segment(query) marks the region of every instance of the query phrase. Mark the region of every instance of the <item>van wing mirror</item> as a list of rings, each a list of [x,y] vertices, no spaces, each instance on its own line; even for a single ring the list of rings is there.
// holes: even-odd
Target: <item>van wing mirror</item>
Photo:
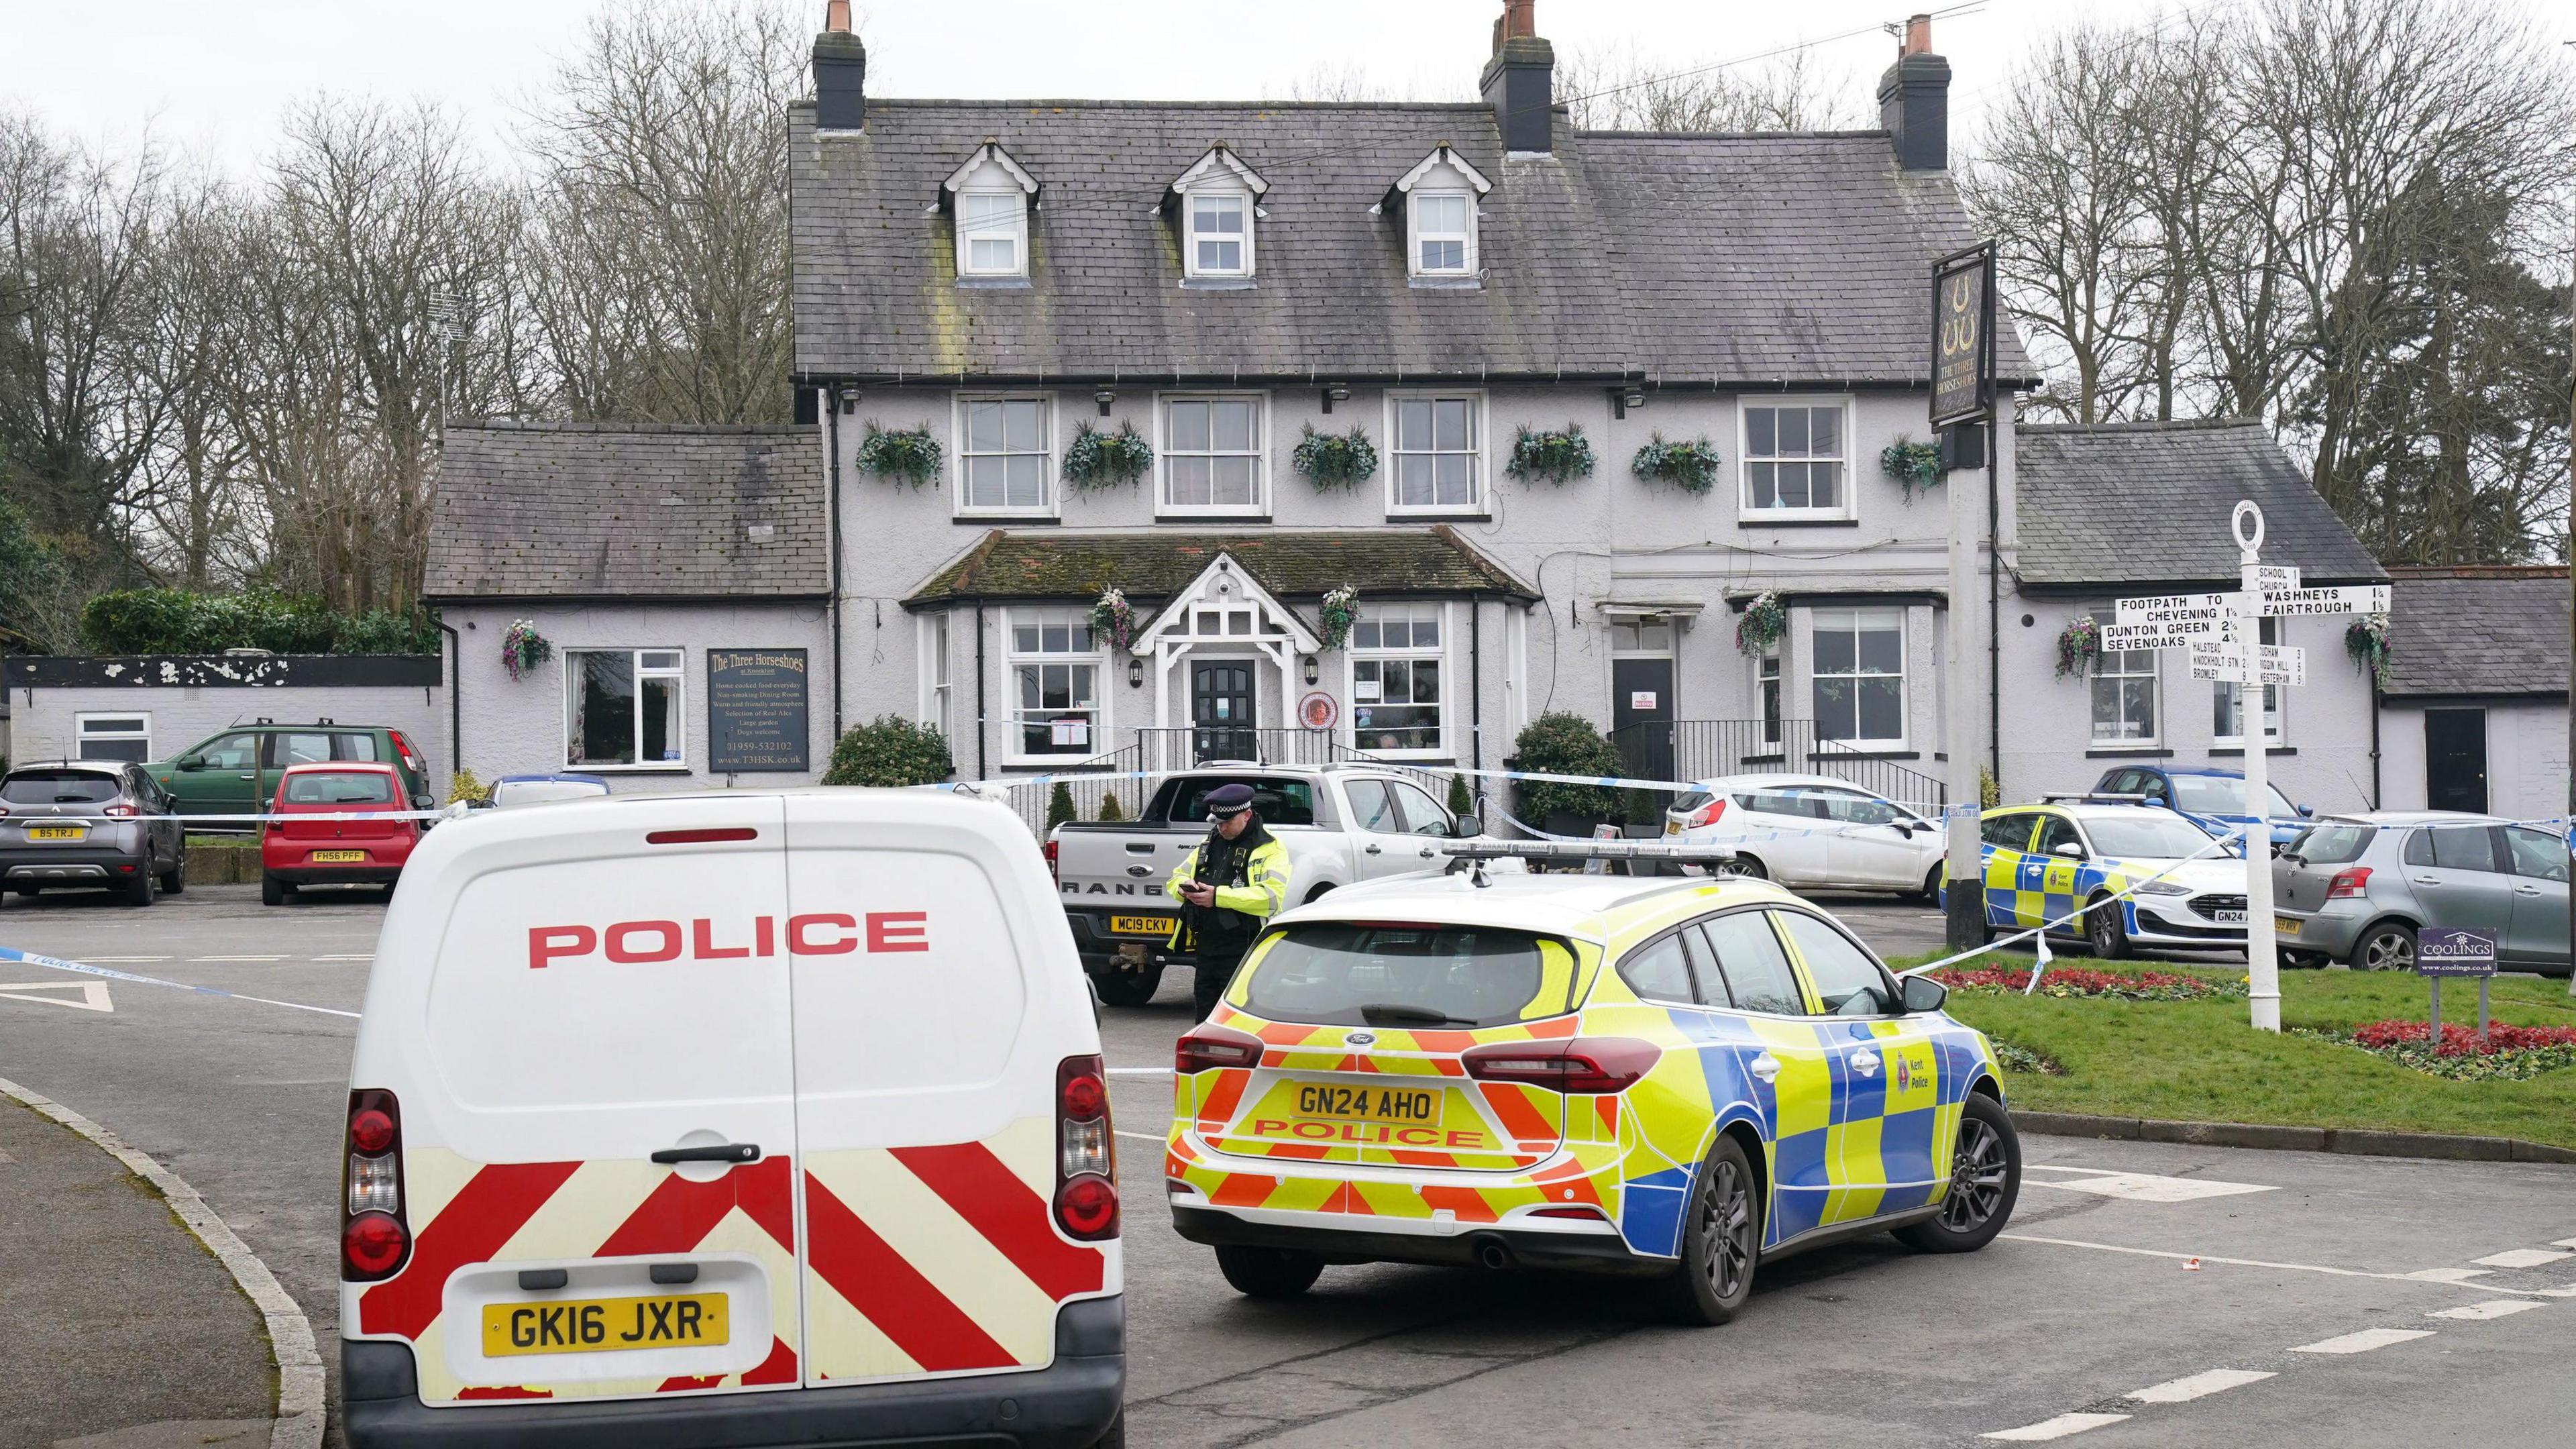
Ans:
[[[1926,975],[1914,974],[1901,979],[1903,1009],[1909,1014],[1939,1011],[1946,1000],[1947,987]]]
[[[1452,832],[1453,838],[1464,839],[1480,836],[1485,832],[1481,819],[1474,815],[1461,815],[1454,821]]]
[[[202,755],[191,754],[180,757],[175,763],[176,769],[183,772],[198,772],[206,768],[206,762]]]

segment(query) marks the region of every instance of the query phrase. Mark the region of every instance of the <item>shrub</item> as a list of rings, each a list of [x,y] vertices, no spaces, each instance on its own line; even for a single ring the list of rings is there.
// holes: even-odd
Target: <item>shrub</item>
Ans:
[[[211,654],[234,648],[260,648],[283,654],[429,654],[439,652],[440,638],[435,622],[426,614],[371,610],[353,614],[337,613],[319,598],[254,590],[228,596],[167,588],[108,591],[90,598],[81,613],[82,646],[97,654]]]
[[[1465,775],[1453,774],[1450,779],[1446,806],[1453,816],[1466,816],[1474,813],[1474,803]]]
[[[452,805],[461,802],[481,802],[489,799],[490,786],[481,781],[477,775],[469,769],[459,766],[453,773],[445,803]]]
[[[1515,740],[1517,768],[1526,772],[1598,776],[1619,775],[1625,767],[1615,747],[1590,721],[1572,712],[1545,713],[1527,725]],[[1518,792],[1523,820],[1543,826],[1550,815],[1569,814],[1592,820],[1609,819],[1616,807],[1615,792],[1609,788],[1548,782],[1522,781]]]
[[[889,712],[844,733],[836,743],[823,784],[898,787],[932,784],[946,780],[955,772],[947,742],[938,731]]]
[[[1114,789],[1104,791],[1100,804],[1097,819],[1102,822],[1119,822],[1126,818],[1118,796]]]
[[[1079,820],[1078,810],[1068,783],[1058,782],[1052,787],[1047,808],[1046,827],[1051,831],[1058,826]]]

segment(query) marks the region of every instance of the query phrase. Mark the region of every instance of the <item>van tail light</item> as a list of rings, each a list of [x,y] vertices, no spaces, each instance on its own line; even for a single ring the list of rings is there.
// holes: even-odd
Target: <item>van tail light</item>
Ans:
[[[1249,1068],[1259,1064],[1264,1048],[1260,1039],[1231,1028],[1202,1024],[1181,1037],[1175,1044],[1175,1072],[1183,1076],[1214,1068]]]
[[[118,818],[136,818],[140,813],[134,805],[118,803],[104,806],[101,812],[102,816]]]
[[[1725,796],[1716,796],[1688,817],[1685,828],[1698,828],[1714,824],[1722,817],[1728,802]]]
[[[2327,889],[2326,900],[2363,898],[2367,892],[2367,884],[2372,872],[2371,867],[2351,867],[2338,871],[2332,878]]]
[[[1461,1059],[1470,1078],[1543,1087],[1565,1093],[1599,1095],[1619,1093],[1644,1077],[1660,1061],[1661,1049],[1651,1042],[1626,1037],[1579,1037],[1557,1042],[1504,1043],[1471,1048]]]
[[[1102,1057],[1093,1055],[1069,1057],[1060,1062],[1058,1076],[1059,1158],[1054,1210],[1058,1225],[1073,1239],[1090,1241],[1114,1238],[1119,1234],[1120,1218],[1114,1168],[1110,1109]]]
[[[345,1141],[341,1277],[348,1282],[372,1282],[392,1276],[406,1261],[412,1242],[404,1211],[399,1105],[393,1093],[379,1089],[357,1089],[350,1092]]]
[[[1043,843],[1042,852],[1050,873],[1051,879],[1060,885],[1061,881],[1059,858],[1059,843],[1051,839]]]
[[[405,766],[416,773],[425,773],[425,765],[407,737],[399,730],[389,731],[390,740]]]

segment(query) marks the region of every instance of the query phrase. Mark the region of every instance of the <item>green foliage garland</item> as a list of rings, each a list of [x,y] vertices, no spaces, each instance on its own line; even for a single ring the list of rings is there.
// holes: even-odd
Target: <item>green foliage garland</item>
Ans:
[[[845,732],[835,744],[830,767],[822,782],[827,785],[899,787],[933,784],[949,779],[955,769],[946,740],[938,731],[890,712]]]
[[[1945,482],[1947,470],[1940,464],[1940,450],[1936,444],[1914,442],[1901,435],[1897,441],[1881,451],[1880,460],[1883,473],[1899,483],[1902,496],[1909,502],[1916,488],[1927,490]]]
[[[903,482],[917,489],[937,477],[942,457],[941,445],[932,437],[926,424],[902,431],[882,429],[874,420],[865,424],[865,436],[857,451],[857,463],[861,471]]]
[[[1649,443],[1640,447],[1632,460],[1632,471],[1641,478],[1651,481],[1668,483],[1694,495],[1704,495],[1715,487],[1721,461],[1716,446],[1705,436],[1693,441],[1666,442],[1658,432],[1652,435]]]
[[[1759,657],[1777,645],[1786,633],[1788,618],[1786,602],[1777,591],[1765,591],[1748,603],[1736,627],[1735,639],[1738,652],[1748,657]]]
[[[1379,457],[1364,429],[1356,424],[1345,435],[1320,434],[1309,423],[1292,453],[1292,466],[1320,491],[1355,487],[1376,472]]]
[[[1599,777],[1620,775],[1625,769],[1615,746],[1582,715],[1562,711],[1543,714],[1526,726],[1515,739],[1516,768],[1522,771]],[[1540,781],[1519,782],[1521,818],[1542,828],[1550,815],[1569,814],[1592,820],[1610,819],[1616,806],[1616,791],[1603,787]]]
[[[1595,462],[1592,447],[1577,424],[1569,422],[1561,432],[1536,432],[1524,424],[1519,428],[1505,473],[1517,479],[1541,479],[1557,485],[1592,474]]]
[[[1086,422],[1079,427],[1076,436],[1067,449],[1061,470],[1065,483],[1076,492],[1135,482],[1151,466],[1155,457],[1152,445],[1128,422],[1122,421],[1116,434],[1101,433]]]
[[[97,654],[212,654],[235,648],[259,648],[282,654],[435,654],[442,645],[435,621],[424,612],[402,613],[376,609],[354,614],[337,612],[319,598],[253,590],[237,594],[208,594],[172,589],[139,589],[104,592],[89,599],[81,613],[82,646]]]

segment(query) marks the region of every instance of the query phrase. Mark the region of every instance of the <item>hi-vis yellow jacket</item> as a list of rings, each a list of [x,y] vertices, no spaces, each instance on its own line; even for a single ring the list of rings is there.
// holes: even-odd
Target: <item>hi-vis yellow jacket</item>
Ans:
[[[1256,925],[1285,909],[1290,867],[1288,852],[1274,836],[1254,847],[1246,863],[1246,884],[1240,885],[1217,884],[1213,898],[1215,908],[1240,912],[1252,917]],[[1168,879],[1164,891],[1175,901],[1183,900],[1182,886],[1194,882],[1205,841],[1188,852]]]

